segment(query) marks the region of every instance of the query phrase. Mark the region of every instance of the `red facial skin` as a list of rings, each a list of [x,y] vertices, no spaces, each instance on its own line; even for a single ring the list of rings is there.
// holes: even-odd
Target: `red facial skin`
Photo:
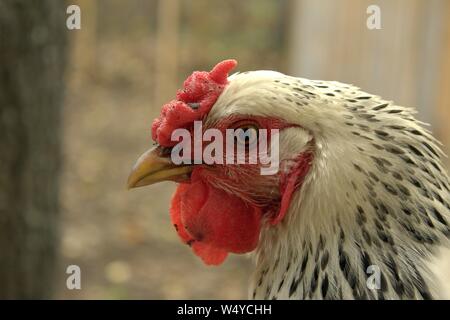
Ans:
[[[255,164],[237,164],[236,158],[232,165],[225,164],[226,150],[226,139],[224,138],[224,143],[223,148],[224,152],[223,159],[223,164],[205,165],[203,176],[208,182],[222,189],[231,190],[251,204],[264,209],[266,205],[273,205],[270,202],[274,200],[274,196],[279,196],[279,175],[261,175],[261,169],[262,165],[259,161]],[[279,119],[260,117],[233,116],[228,118],[223,119],[219,122],[213,125],[213,128],[220,130],[225,138],[226,136],[226,129],[233,129],[253,127],[267,130],[268,148],[270,151],[271,130],[276,129],[280,131],[291,126],[287,123]],[[202,147],[206,148],[206,142]],[[204,131],[210,128],[203,128]],[[246,160],[248,163],[248,156]]]
[[[258,243],[261,226],[264,216],[273,224],[279,223],[287,211],[293,193],[301,184],[309,169],[312,159],[312,153],[306,153],[287,161],[294,166],[288,171],[280,170],[276,175],[260,175],[261,164],[231,164],[196,165],[191,175],[190,181],[179,184],[172,201],[170,212],[172,221],[182,241],[191,246],[194,252],[208,265],[217,265],[222,263],[229,252],[242,253],[253,251]],[[173,129],[182,128],[192,130],[194,120],[203,120],[227,84],[227,73],[235,64],[235,60],[228,60],[218,64],[211,72],[196,72],[185,81],[185,89],[177,93],[177,99],[164,106],[160,118],[155,119],[152,128],[153,137],[160,145],[169,147],[174,145],[178,142],[169,140]],[[234,129],[251,125],[261,129],[267,129],[270,143],[270,129],[282,130],[290,125],[278,119],[259,117],[250,117],[240,116],[223,119],[212,126],[225,134],[225,130],[229,128]],[[199,102],[200,107],[194,110],[186,103]],[[285,164],[281,162],[280,169]]]

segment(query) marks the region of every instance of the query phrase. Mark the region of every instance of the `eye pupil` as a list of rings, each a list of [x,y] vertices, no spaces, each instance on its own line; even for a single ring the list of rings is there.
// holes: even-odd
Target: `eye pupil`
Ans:
[[[257,140],[258,136],[258,129],[254,126],[244,126],[246,127],[242,127],[238,128],[241,129],[238,133],[237,138],[238,142],[242,144],[248,145],[252,144]]]

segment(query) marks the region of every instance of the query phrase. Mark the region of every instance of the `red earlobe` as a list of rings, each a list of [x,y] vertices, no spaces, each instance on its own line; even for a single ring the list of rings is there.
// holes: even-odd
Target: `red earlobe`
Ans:
[[[300,155],[295,165],[286,175],[282,177],[280,188],[280,192],[282,196],[279,212],[270,220],[271,225],[275,225],[282,221],[288,210],[293,194],[297,188],[303,184],[305,177],[309,171],[313,158],[313,154],[309,152]]]

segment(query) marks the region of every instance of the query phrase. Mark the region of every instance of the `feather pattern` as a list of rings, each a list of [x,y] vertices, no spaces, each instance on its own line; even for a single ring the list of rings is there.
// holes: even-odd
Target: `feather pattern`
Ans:
[[[249,293],[251,298],[262,299],[426,299],[439,297],[438,284],[427,264],[435,256],[439,246],[449,246],[450,228],[450,191],[449,180],[441,161],[444,156],[437,141],[421,122],[415,119],[413,109],[396,105],[379,97],[362,91],[357,87],[333,81],[316,81],[288,76],[274,71],[254,71],[229,76],[229,83],[205,119],[206,123],[236,114],[274,117],[299,125],[280,132],[280,159],[292,159],[298,154],[311,149],[314,153],[312,167],[303,185],[295,194],[285,219],[276,226],[265,224],[261,233],[258,249],[254,255],[256,267]],[[380,288],[369,289],[368,282],[370,265],[380,271]]]

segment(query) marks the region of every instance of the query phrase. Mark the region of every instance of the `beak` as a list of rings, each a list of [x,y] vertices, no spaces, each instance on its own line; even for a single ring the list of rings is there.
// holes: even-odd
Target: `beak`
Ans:
[[[127,184],[129,189],[148,185],[167,180],[179,182],[185,181],[189,179],[189,175],[193,168],[191,165],[177,165],[173,164],[170,158],[170,153],[167,155],[167,149],[160,146],[158,146],[147,151],[140,156],[129,175]]]

